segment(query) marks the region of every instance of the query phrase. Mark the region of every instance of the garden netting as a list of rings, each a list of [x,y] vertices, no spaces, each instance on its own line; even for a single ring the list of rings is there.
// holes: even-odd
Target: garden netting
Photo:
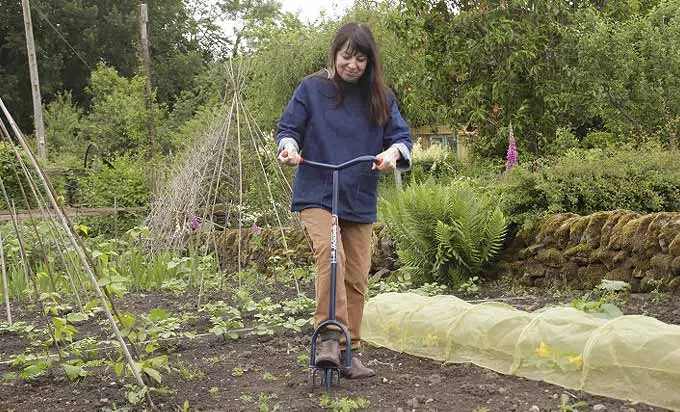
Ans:
[[[491,302],[472,304],[452,296],[427,297],[412,293],[386,293],[370,299],[366,304],[362,331],[363,339],[371,344],[414,355],[452,363],[471,363],[500,373],[520,376],[598,395],[639,402],[680,411],[680,326],[670,325],[647,316],[621,316],[610,320],[598,318],[572,307],[554,307],[531,313],[522,311],[503,303]]]

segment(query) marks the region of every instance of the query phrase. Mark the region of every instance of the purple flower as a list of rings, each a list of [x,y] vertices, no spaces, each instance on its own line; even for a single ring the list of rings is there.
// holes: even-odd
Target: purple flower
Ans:
[[[516,141],[512,129],[512,125],[510,125],[510,130],[509,143],[507,151],[506,164],[506,171],[507,171],[514,166],[518,165],[518,157],[516,145]]]
[[[251,228],[251,232],[254,234],[259,234],[261,233],[261,229],[257,224],[253,224]]]
[[[199,229],[201,225],[197,217],[198,216],[192,215],[190,222],[190,228],[194,231]]]

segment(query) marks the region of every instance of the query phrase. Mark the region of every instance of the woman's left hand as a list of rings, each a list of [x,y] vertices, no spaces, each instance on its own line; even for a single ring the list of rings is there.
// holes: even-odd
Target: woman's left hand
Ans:
[[[376,155],[378,161],[372,165],[372,170],[378,170],[382,173],[386,173],[391,172],[395,170],[397,161],[401,158],[401,154],[398,148],[392,147]]]

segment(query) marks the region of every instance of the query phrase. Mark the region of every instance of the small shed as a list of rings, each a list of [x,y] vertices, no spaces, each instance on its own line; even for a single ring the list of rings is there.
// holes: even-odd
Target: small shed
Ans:
[[[424,150],[435,144],[439,144],[443,147],[456,152],[456,155],[459,160],[463,160],[467,159],[467,154],[466,137],[469,133],[458,133],[448,126],[438,125],[433,126],[426,126],[412,129],[412,135],[414,139],[414,143],[419,143]]]

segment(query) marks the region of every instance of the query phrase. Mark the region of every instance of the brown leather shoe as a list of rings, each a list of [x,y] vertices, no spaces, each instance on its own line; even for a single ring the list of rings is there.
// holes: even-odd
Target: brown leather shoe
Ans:
[[[336,339],[327,339],[329,340],[324,340],[319,343],[318,353],[315,359],[315,363],[316,367],[321,368],[327,368],[332,367],[339,368],[341,367],[340,354],[340,350],[339,341]]]
[[[356,357],[352,357],[351,363],[351,367],[343,369],[343,373],[346,379],[360,379],[365,378],[372,377],[376,375],[375,371],[363,365],[360,360]]]

